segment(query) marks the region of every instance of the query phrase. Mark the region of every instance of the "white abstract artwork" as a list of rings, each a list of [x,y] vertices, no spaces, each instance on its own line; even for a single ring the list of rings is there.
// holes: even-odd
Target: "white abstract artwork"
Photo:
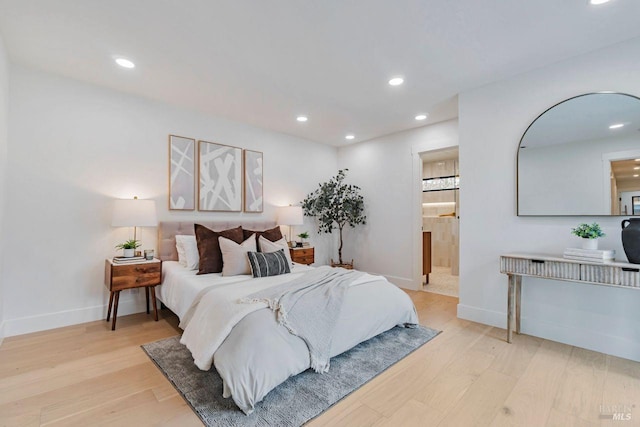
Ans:
[[[244,196],[244,211],[247,212],[256,213],[263,212],[263,153],[249,150],[244,150],[245,187]]]
[[[169,160],[170,164],[169,173],[169,210],[195,210],[195,139],[187,138],[173,135],[169,135]]]
[[[242,210],[242,149],[234,147],[199,140],[199,211],[222,211],[233,212]]]

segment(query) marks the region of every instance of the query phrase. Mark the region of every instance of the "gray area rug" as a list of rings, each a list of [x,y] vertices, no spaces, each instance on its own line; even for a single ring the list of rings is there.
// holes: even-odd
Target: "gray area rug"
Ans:
[[[207,426],[299,426],[320,414],[339,401],[436,336],[440,332],[421,326],[414,329],[396,327],[371,339],[332,359],[329,373],[319,374],[309,370],[290,378],[270,392],[249,417],[239,410],[231,398],[225,400],[222,396],[222,380],[213,366],[208,372],[202,371],[195,366],[189,350],[179,342],[178,336],[143,345],[145,351],[188,402],[196,413]]]

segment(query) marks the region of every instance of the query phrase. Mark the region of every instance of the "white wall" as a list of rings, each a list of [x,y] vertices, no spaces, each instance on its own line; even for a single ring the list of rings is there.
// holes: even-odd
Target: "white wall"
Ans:
[[[275,206],[296,204],[320,182],[329,178],[337,171],[337,152],[335,148],[170,106],[27,68],[12,65],[10,89],[8,189],[5,211],[5,269],[1,279],[10,285],[5,288],[6,336],[104,318],[108,296],[103,283],[104,258],[115,255],[114,245],[130,235],[130,230],[110,228],[113,199],[137,197],[156,199],[160,220],[275,219]],[[261,214],[179,212],[167,210],[168,137],[170,133],[228,144],[264,152],[265,213]],[[122,295],[120,314],[141,311],[144,298],[135,290]],[[309,224],[295,229],[308,229],[317,248],[315,261],[322,263],[328,260],[327,239],[316,235]],[[155,228],[145,228],[138,235],[144,248],[155,247]]]
[[[459,317],[506,328],[507,279],[499,271],[499,256],[503,253],[516,252],[561,253],[565,248],[576,244],[569,230],[582,222],[599,221],[607,235],[601,242],[601,247],[615,249],[619,259],[625,260],[620,238],[620,217],[516,217],[516,153],[521,136],[531,122],[550,106],[570,97],[585,93],[608,90],[640,95],[640,38],[632,41],[460,94],[459,102],[460,144],[461,202],[464,212],[461,222],[461,264]],[[640,292],[635,289],[621,289],[525,278],[523,282],[522,329],[525,333],[640,361]]]
[[[354,229],[347,229],[345,236],[344,259],[354,259],[357,269],[385,275],[393,283],[406,288],[416,289],[420,286],[421,270],[420,246],[422,237],[420,233],[422,193],[421,189],[422,163],[418,155],[420,152],[458,146],[457,120],[452,120],[374,139],[369,141],[341,147],[338,152],[338,168],[348,168],[347,182],[361,186],[365,201],[367,224]]]
[[[4,327],[5,312],[4,307],[4,293],[5,283],[2,276],[3,267],[4,245],[5,237],[3,224],[4,222],[4,212],[5,206],[7,159],[8,135],[8,120],[9,90],[8,86],[9,78],[9,70],[8,59],[2,38],[0,35],[0,344],[5,336]]]

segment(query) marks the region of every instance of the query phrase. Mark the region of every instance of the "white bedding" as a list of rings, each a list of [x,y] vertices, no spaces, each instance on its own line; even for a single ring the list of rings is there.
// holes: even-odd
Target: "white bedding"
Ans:
[[[291,280],[312,268],[296,264],[292,274],[256,279],[246,276],[223,277],[219,274],[197,275],[176,263],[164,262],[166,275],[160,290],[161,300],[181,318],[181,326],[186,325],[181,341],[191,350],[197,365],[202,369],[208,369],[212,361],[223,380],[224,396],[233,398],[238,407],[246,413],[253,411],[254,406],[265,397],[268,392],[288,378],[310,368],[309,352],[304,342],[276,322],[274,313],[268,309],[256,309],[255,305],[237,304],[237,300],[258,290]],[[336,356],[362,342],[396,326],[408,323],[417,324],[418,320],[413,304],[408,295],[382,277],[366,275],[351,286],[346,294],[343,307],[337,323],[331,347],[331,357]],[[210,287],[211,291],[202,292],[205,287]],[[189,311],[192,302],[198,303]]]
[[[162,302],[182,320],[184,316],[198,295],[202,290],[211,286],[225,285],[251,279],[252,275],[247,275],[229,276],[223,277],[221,273],[216,273],[201,275],[197,275],[197,270],[191,270],[184,267],[176,261],[163,261],[162,266],[162,285],[156,287],[156,295]],[[300,264],[294,264],[292,272],[296,273],[310,270],[313,268]]]
[[[305,343],[276,322],[275,314],[267,308],[256,310],[254,304],[236,304],[237,300],[260,289],[288,281],[313,268],[295,263],[291,274],[255,279],[248,275],[224,277],[220,274],[196,275],[196,271],[187,269],[173,261],[164,261],[163,266],[163,281],[157,292],[161,301],[179,316],[184,331],[181,341],[192,351],[196,365],[203,369],[209,369],[212,360],[223,381],[223,397],[231,397],[241,410],[249,414],[267,393],[290,377],[310,368],[309,351]],[[367,274],[352,285],[346,293],[342,310],[337,322],[331,346],[331,358],[373,337],[398,325],[419,323],[413,303],[408,295],[382,277]]]

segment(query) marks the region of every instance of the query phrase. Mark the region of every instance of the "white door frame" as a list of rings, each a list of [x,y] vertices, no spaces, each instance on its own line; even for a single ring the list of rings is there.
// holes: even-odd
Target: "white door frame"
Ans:
[[[412,264],[413,270],[412,281],[413,289],[418,290],[422,289],[422,243],[421,239],[422,235],[422,161],[420,155],[426,152],[435,152],[459,147],[458,142],[450,139],[436,139],[412,146],[412,169],[414,188],[412,200],[412,222],[413,226],[412,241]]]

